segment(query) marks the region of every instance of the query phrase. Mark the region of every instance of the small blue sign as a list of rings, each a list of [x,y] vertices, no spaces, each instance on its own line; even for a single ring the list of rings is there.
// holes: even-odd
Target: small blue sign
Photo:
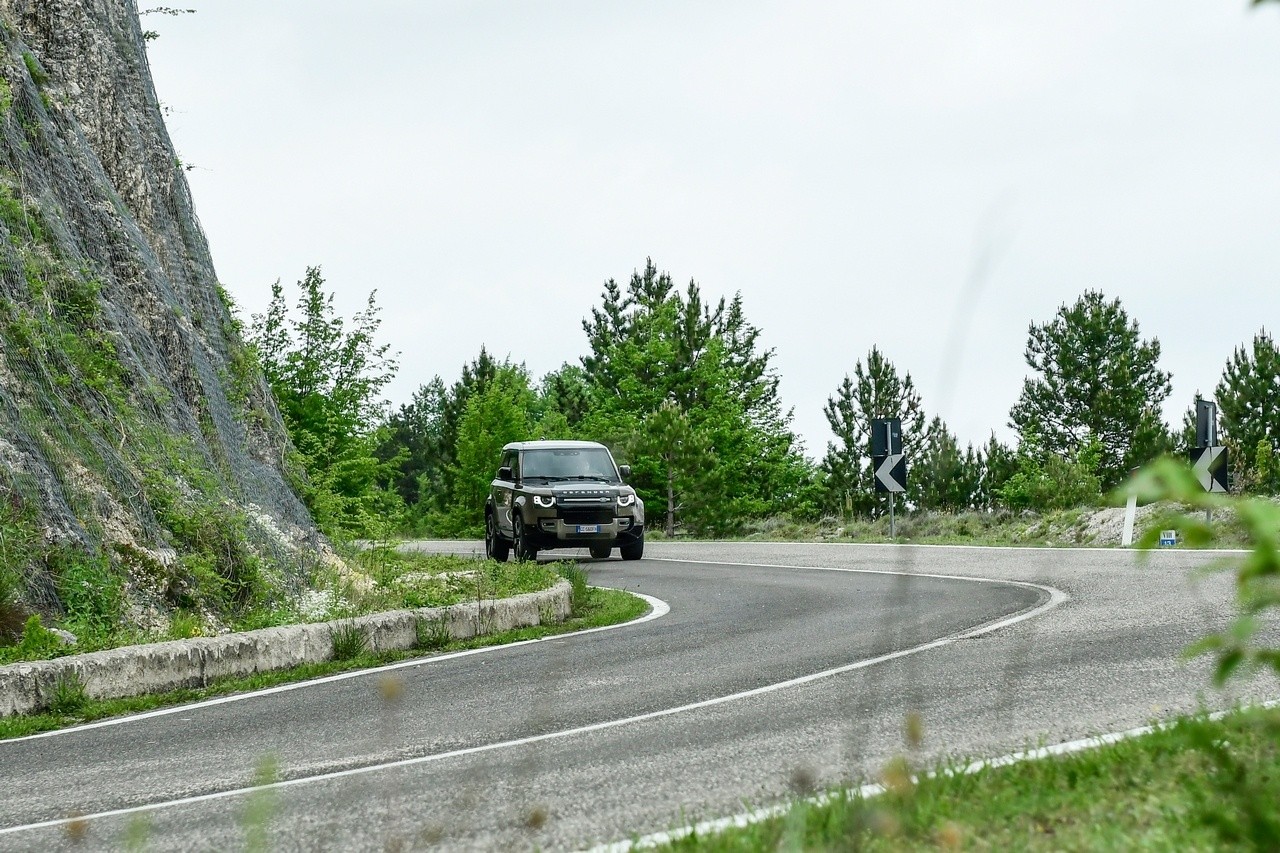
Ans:
[[[1159,544],[1162,547],[1172,547],[1177,545],[1177,530],[1163,530],[1160,535]]]

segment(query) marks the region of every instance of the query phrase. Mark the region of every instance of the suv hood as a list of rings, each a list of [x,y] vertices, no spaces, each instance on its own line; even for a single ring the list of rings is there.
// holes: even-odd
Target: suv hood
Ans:
[[[594,502],[605,502],[615,499],[619,494],[630,493],[630,489],[626,487],[600,483],[580,482],[556,483],[550,487],[558,501],[593,503]]]

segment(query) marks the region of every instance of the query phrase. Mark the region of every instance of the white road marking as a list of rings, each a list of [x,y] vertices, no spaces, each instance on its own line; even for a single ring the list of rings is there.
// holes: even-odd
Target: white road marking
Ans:
[[[137,722],[163,716],[189,712],[194,710],[369,676],[410,667],[428,666],[445,661],[553,640],[560,640],[637,625],[663,617],[669,613],[670,607],[666,602],[651,596],[624,590],[646,601],[652,609],[643,616],[628,622],[503,644],[439,655],[418,657],[372,668],[362,669],[241,693],[125,716],[112,718],[57,730],[0,740],[0,753],[7,744],[38,739],[64,736],[95,729]]]
[[[802,566],[762,566],[756,564],[710,562],[714,565],[750,566],[933,578],[1019,586],[1041,590],[1049,595],[1048,601],[1010,617],[909,648],[748,690],[674,707],[539,735],[293,779],[257,786],[252,786],[73,817],[54,819],[0,829],[0,836],[126,815],[151,812],[173,807],[200,803],[247,795],[255,791],[280,789],[414,766],[571,737],[672,716],[788,689],[956,643],[1013,625],[1041,615],[1068,600],[1067,593],[1045,585],[993,579],[910,573],[886,570],[842,569]],[[421,664],[438,658],[414,662]]]
[[[634,840],[630,839],[598,845],[586,853],[628,853],[633,850],[650,848],[673,842],[694,834],[701,836],[723,832],[731,828],[740,828],[785,815],[796,803],[788,802],[644,836]],[[1065,755],[1097,748],[1156,732],[1172,724],[1161,723],[1062,743],[1025,751],[1021,751],[996,758],[977,761],[953,771],[946,771],[946,775],[970,775],[985,769],[1007,766],[1027,761]],[[871,798],[882,794],[886,791],[882,784],[870,783],[857,788],[821,794],[801,801],[814,806],[823,806],[841,797],[856,798]],[[1232,711],[1219,711],[1208,715],[1209,720],[1221,720]],[[1253,707],[1271,708],[1280,705],[1280,701],[1268,701]],[[938,775],[932,772],[927,777]]]
[[[738,545],[763,546],[782,546],[793,548],[800,546],[816,546],[862,548],[895,548],[1042,551],[1066,552],[1077,551],[1146,554],[1171,554],[1194,555],[1217,554],[1245,554],[1251,552],[1247,549],[1221,549],[1158,548],[1146,549],[1105,546],[995,545],[922,543],[918,542],[889,542],[787,541],[744,540],[740,541],[676,541],[665,544],[681,547],[722,547]],[[656,560],[666,560],[670,559],[651,553],[650,558]],[[651,542],[648,544],[661,548],[663,543]],[[720,561],[706,561],[716,563]]]

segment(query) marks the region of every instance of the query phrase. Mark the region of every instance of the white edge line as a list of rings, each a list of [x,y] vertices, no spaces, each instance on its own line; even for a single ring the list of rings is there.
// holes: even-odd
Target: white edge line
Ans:
[[[885,792],[884,786],[876,782],[858,787],[829,792],[792,802],[782,803],[730,816],[710,820],[637,838],[602,844],[590,849],[587,853],[629,853],[633,850],[651,848],[677,841],[691,835],[703,835],[719,833],[732,828],[740,828],[783,816],[799,803],[821,807],[841,797],[869,799]],[[1153,733],[1174,726],[1176,719],[1124,731],[1100,735],[1013,753],[991,759],[975,761],[958,769],[927,773],[925,777],[972,775],[986,769],[1008,766],[1023,762],[1085,751]],[[1209,713],[1208,719],[1217,721],[1241,709]],[[1247,707],[1268,708],[1280,706],[1280,700],[1271,700]],[[915,775],[912,782],[918,782],[920,777]]]
[[[1055,596],[1062,596],[1054,605],[1070,599],[1066,593],[1049,586],[1032,582],[975,576],[954,575],[898,570],[855,568],[737,562],[716,560],[697,560],[678,558],[653,557],[652,561],[745,567],[868,574],[893,575],[908,578],[924,578],[961,581],[1013,586],[1036,589],[1050,594],[1051,600]],[[989,628],[982,626],[981,630],[985,632]],[[963,639],[973,635],[968,633]]]
[[[797,540],[751,540],[743,539],[723,540],[677,539],[649,540],[648,546],[661,549],[666,546],[683,547],[783,546],[787,547],[808,546],[839,547],[957,549],[980,550],[1005,550],[1024,551],[1037,550],[1062,552],[1073,551],[1145,554],[1147,553],[1181,554],[1249,553],[1249,549],[1220,548],[1216,549],[1158,548],[1143,549],[1136,546],[1072,545],[992,545],[949,543],[932,543],[908,541],[896,542],[869,542],[850,540],[835,541]],[[482,551],[482,543],[478,543],[470,550],[420,551],[429,554],[474,555]],[[449,545],[459,540],[431,540],[411,540],[419,543]],[[650,554],[647,559],[668,560],[656,554]]]
[[[1156,548],[1145,549],[1134,546],[1070,545],[1059,546],[1045,545],[989,545],[949,543],[929,543],[908,541],[896,542],[827,541],[729,540],[666,540],[661,542],[653,540],[649,544],[658,548],[668,545],[679,547],[730,547],[739,545],[756,546],[784,546],[789,547],[806,546],[872,548],[900,548],[1037,551],[1066,552],[1075,551],[1111,553],[1154,554],[1237,554],[1250,553],[1249,549],[1220,548],[1216,549]],[[659,560],[669,559],[653,553],[648,559]]]
[[[332,675],[158,709],[151,711],[106,719],[71,727],[0,740],[0,752],[8,744],[39,739],[63,736],[95,729],[137,722],[158,717],[194,711],[204,708],[369,676],[410,667],[431,665],[444,661],[554,640],[559,640],[637,625],[663,617],[670,612],[669,604],[657,598],[628,590],[620,590],[643,599],[650,607],[649,612],[631,621],[515,642],[488,646],[440,655],[425,655],[376,667],[353,670]]]
[[[564,730],[411,758],[269,783],[71,817],[53,819],[0,829],[0,836],[131,814],[151,812],[167,808],[251,794],[255,791],[279,789],[419,765],[565,738],[652,720],[780,691],[948,645],[997,630],[1033,618],[1054,608],[1069,599],[1066,594],[1054,588],[1038,584],[982,578],[965,578],[956,576],[911,574],[915,576],[994,583],[1036,588],[1049,594],[1049,600],[1036,607],[988,624],[912,647],[775,683],[728,695],[615,720],[604,721]],[[851,569],[824,569],[818,567],[762,566],[774,568],[788,568],[874,574],[905,574],[895,571]],[[711,562],[716,565],[758,565]],[[509,648],[512,644],[493,648]]]

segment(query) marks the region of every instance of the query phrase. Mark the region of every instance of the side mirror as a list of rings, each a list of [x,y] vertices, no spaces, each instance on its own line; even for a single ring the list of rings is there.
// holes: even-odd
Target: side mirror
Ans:
[[[628,465],[619,465],[619,474],[624,480],[630,477],[631,473],[631,467]]]
[[[497,479],[504,481],[513,481],[513,473],[511,467],[503,466],[498,469],[497,475]]]

